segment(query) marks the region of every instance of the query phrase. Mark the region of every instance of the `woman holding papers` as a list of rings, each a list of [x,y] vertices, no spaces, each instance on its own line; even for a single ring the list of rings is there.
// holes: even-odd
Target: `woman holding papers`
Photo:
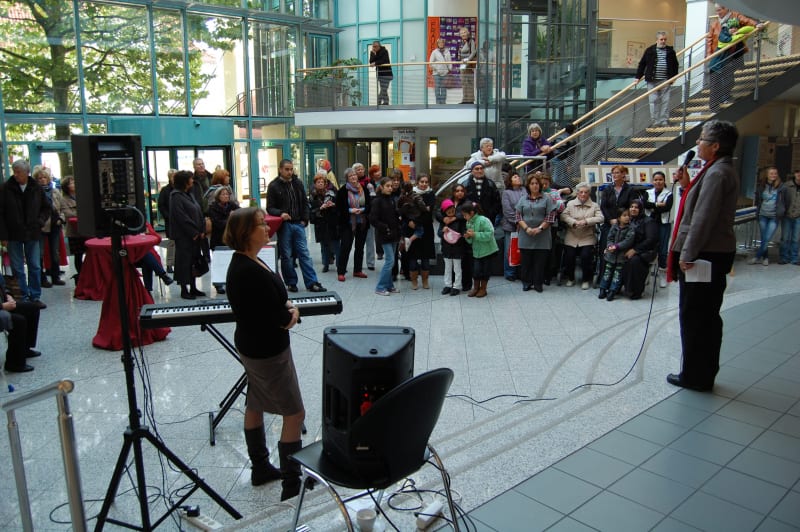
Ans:
[[[706,163],[700,172],[684,191],[674,230],[668,277],[677,267],[680,287],[679,308],[682,348],[682,367],[680,373],[667,375],[667,380],[670,384],[699,391],[711,391],[718,370],[723,327],[720,310],[726,285],[726,276],[731,270],[735,256],[736,244],[734,225],[739,179],[732,163],[732,155],[738,139],[738,131],[733,123],[714,120],[706,123],[697,142],[697,156]],[[690,282],[687,276],[698,259],[709,261],[712,267],[708,281]]]

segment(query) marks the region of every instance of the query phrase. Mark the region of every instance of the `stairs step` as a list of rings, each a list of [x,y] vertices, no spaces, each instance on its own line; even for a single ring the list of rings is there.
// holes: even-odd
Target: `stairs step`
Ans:
[[[634,153],[643,154],[647,153],[652,150],[652,148],[648,148],[626,147],[618,147],[614,150],[621,153]]]
[[[800,64],[800,59],[770,64],[762,64],[759,70],[762,74],[767,73],[781,73],[786,70]],[[751,67],[746,67],[737,71],[737,74],[750,75],[755,75],[756,71],[755,64]]]
[[[707,112],[705,113],[700,113],[692,114],[686,117],[687,123],[698,122],[702,122],[713,118],[714,113]],[[679,123],[683,121],[683,117],[670,117],[669,120],[670,123]]]
[[[777,57],[766,59],[761,60],[762,67],[766,65],[779,64],[796,60],[800,60],[800,54],[792,54],[790,55]],[[745,68],[754,68],[757,62],[753,61],[749,61],[745,63]]]

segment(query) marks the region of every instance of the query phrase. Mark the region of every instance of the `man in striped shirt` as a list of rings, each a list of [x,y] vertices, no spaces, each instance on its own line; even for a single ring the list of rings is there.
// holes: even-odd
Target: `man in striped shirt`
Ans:
[[[666,44],[667,39],[666,32],[660,31],[656,34],[657,42],[646,49],[638,65],[636,76],[637,84],[643,77],[647,83],[647,90],[649,91],[678,74],[678,62],[674,48]],[[671,83],[649,94],[650,113],[653,126],[660,127],[668,125],[670,91]]]

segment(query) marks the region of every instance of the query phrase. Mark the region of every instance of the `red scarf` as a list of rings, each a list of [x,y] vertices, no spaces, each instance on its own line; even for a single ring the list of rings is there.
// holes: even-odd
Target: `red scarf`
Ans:
[[[716,158],[707,162],[696,177],[690,181],[686,188],[682,192],[672,234],[672,239],[673,247],[681,223],[685,202],[690,190],[703,176],[707,170],[713,163]],[[667,261],[666,282],[673,282],[678,280],[677,276],[674,269],[679,260],[673,260],[672,254],[676,252],[671,247],[669,260]],[[680,249],[676,251],[680,254]]]

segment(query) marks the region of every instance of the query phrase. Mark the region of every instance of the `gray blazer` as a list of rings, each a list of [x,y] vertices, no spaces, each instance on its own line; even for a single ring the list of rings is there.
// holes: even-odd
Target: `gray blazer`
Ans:
[[[732,157],[726,156],[717,159],[691,187],[685,202],[682,218],[672,249],[679,252],[681,261],[691,262],[698,258],[701,252],[712,252],[719,253],[734,252],[736,248],[736,239],[734,233],[734,223],[739,187],[739,178],[732,165]]]

